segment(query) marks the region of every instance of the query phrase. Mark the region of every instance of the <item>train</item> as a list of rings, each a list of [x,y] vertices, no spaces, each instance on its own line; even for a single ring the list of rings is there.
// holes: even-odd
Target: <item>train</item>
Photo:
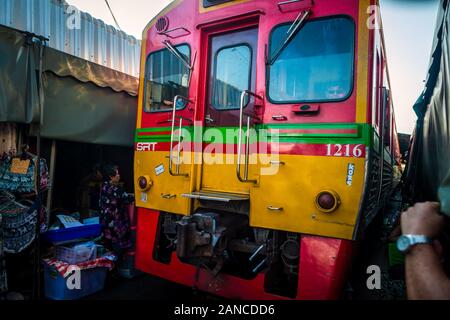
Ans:
[[[412,204],[427,201],[436,201],[441,203],[441,211],[450,217],[450,197],[449,192],[450,174],[449,170],[450,156],[449,106],[446,92],[450,89],[448,65],[450,60],[447,51],[450,36],[446,26],[450,19],[450,9],[448,1],[441,0],[439,4],[435,32],[433,36],[433,44],[428,72],[423,91],[413,107],[418,119],[412,136],[408,153],[408,161],[404,175],[405,187],[403,191],[405,202]]]
[[[143,32],[138,112],[136,129],[134,166],[137,214],[136,266],[141,271],[224,298],[251,300],[312,300],[339,299],[343,294],[361,238],[398,184],[401,176],[400,155],[382,24],[377,0],[175,0],[151,21]]]

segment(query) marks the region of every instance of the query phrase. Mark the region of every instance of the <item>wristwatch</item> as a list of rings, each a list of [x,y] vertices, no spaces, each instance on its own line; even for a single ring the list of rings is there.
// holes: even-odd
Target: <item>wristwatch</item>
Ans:
[[[417,245],[418,244],[428,244],[432,243],[432,239],[426,236],[422,235],[402,235],[397,241],[397,248],[401,253],[405,254],[409,252],[413,246]]]

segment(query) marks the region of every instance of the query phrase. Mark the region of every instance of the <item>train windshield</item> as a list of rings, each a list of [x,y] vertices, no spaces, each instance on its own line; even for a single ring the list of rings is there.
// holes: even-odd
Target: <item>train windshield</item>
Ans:
[[[349,18],[338,17],[329,19],[324,19],[307,22],[285,49],[269,68],[269,96],[271,101],[275,103],[291,103],[337,101],[345,100],[351,94],[353,85],[354,47],[355,29],[354,23]],[[285,40],[290,24],[277,26],[272,32],[270,47],[272,57]]]
[[[145,97],[144,110],[147,112],[159,112],[172,110],[173,106],[173,101],[176,95],[188,96],[190,71],[182,60],[167,49],[165,49],[150,54],[147,60],[146,68]],[[188,45],[181,45],[174,47],[185,61],[190,61],[190,49]],[[180,101],[180,105],[176,109],[181,109],[185,107],[185,103]]]

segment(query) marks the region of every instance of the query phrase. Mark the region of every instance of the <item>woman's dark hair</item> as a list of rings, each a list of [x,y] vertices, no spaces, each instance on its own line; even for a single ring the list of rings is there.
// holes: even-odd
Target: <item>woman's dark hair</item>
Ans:
[[[103,180],[106,181],[110,181],[112,177],[115,177],[117,173],[118,167],[113,165],[106,165],[105,167],[104,165],[102,172]]]

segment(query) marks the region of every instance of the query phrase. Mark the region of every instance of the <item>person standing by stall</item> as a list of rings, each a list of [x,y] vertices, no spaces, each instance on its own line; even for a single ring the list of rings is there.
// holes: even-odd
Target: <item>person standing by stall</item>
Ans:
[[[100,222],[102,226],[105,247],[113,252],[120,260],[124,253],[131,247],[130,224],[127,205],[134,200],[130,195],[126,193],[120,185],[120,177],[119,168],[116,166],[105,166],[103,172],[104,181],[102,185],[100,196]]]

